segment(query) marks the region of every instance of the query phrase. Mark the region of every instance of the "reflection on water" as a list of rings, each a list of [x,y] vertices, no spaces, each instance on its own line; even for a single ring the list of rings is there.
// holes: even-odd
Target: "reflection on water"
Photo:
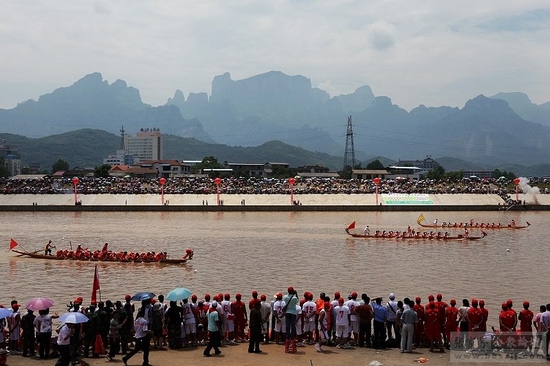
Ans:
[[[171,266],[154,264],[112,263],[98,263],[102,299],[123,300],[124,294],[145,291],[165,293],[176,287],[188,287],[200,296],[206,293],[241,293],[246,300],[253,289],[271,295],[292,285],[301,293],[307,290],[316,294],[323,290],[331,295],[336,291],[347,293],[353,291],[386,298],[390,292],[395,292],[399,298],[421,296],[425,302],[428,294],[442,293],[445,300],[477,297],[485,299],[490,313],[490,323],[498,325],[497,315],[501,303],[509,298],[513,299],[518,310],[524,299],[529,299],[535,312],[539,305],[548,302],[549,287],[543,279],[548,258],[546,243],[550,230],[547,224],[549,214],[541,212],[437,212],[439,221],[467,221],[472,217],[481,221],[505,223],[514,218],[519,224],[530,220],[532,227],[521,230],[488,230],[488,236],[482,240],[466,242],[405,241],[382,239],[352,239],[344,233],[344,227],[352,221],[357,221],[358,231],[368,224],[372,229],[405,230],[408,225],[415,228],[418,213],[404,212],[381,213],[287,212],[264,213],[252,212],[202,212],[54,213],[4,213],[0,214],[2,225],[2,241],[8,245],[10,236],[19,242],[21,249],[40,250],[50,238],[59,250],[79,245],[99,250],[106,241],[113,250],[166,251],[173,257],[180,257],[188,246],[195,250],[195,259],[186,265]],[[50,296],[56,301],[55,311],[64,312],[66,303],[78,296],[90,299],[95,262],[49,261],[24,258],[2,251],[0,255],[0,268],[4,276],[0,281],[0,303],[9,303],[13,298],[23,302],[34,296]]]

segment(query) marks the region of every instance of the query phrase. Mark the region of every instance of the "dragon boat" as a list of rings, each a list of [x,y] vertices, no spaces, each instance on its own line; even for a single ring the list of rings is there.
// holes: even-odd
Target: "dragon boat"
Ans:
[[[420,214],[417,220],[417,224],[423,227],[429,228],[454,229],[462,229],[466,228],[471,229],[523,229],[528,227],[531,225],[528,221],[524,225],[516,223],[513,219],[508,224],[495,223],[485,223],[477,222],[472,219],[468,222],[457,222],[459,223],[443,222],[439,223],[437,219],[431,224],[426,222],[426,220],[423,214]]]

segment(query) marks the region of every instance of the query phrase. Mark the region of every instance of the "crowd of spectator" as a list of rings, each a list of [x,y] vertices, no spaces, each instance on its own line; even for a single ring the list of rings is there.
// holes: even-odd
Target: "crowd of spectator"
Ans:
[[[153,179],[112,177],[105,178],[91,177],[81,177],[77,186],[79,194],[159,194],[164,187],[164,194],[211,194],[216,193],[217,187],[214,179],[206,177],[167,178],[163,187],[157,178]],[[427,194],[497,194],[503,197],[515,193],[515,187],[513,183],[491,179],[478,181],[464,180],[458,182],[426,180],[398,179],[393,180],[387,179],[381,181],[378,187],[378,193]],[[294,194],[366,194],[375,192],[376,186],[372,180],[366,180],[330,178],[295,178],[295,182],[292,186]],[[72,192],[74,188],[72,178],[66,177],[62,178],[47,176],[42,178],[32,179],[0,179],[0,187],[2,194],[63,194]],[[222,179],[219,185],[220,192],[224,194],[289,194],[291,188],[288,179],[227,177]],[[548,193],[547,187],[539,193]]]

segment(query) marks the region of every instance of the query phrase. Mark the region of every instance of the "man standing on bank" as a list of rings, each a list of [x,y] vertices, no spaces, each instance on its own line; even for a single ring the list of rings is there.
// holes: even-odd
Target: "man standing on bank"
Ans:
[[[287,339],[294,339],[296,336],[296,306],[299,300],[298,301],[297,293],[292,286],[289,286],[287,290],[288,290],[288,294],[284,296],[283,301],[285,304],[283,309],[285,313],[286,335]]]
[[[140,351],[143,351],[143,366],[150,366],[149,361],[149,355],[150,341],[153,331],[148,329],[148,321],[144,317],[144,308],[142,307],[139,311],[136,319],[134,323],[135,339],[135,346],[133,350],[129,352],[126,356],[122,357],[123,365],[127,365],[128,360]]]
[[[262,335],[262,317],[260,309],[261,307],[261,301],[258,299],[253,299],[253,307],[250,312],[249,322],[250,332],[250,336],[248,349],[248,353],[261,353],[259,346]]]
[[[203,353],[206,358],[211,356],[210,352],[213,347],[217,356],[222,353],[218,346],[221,344],[221,340],[220,329],[221,325],[217,308],[218,304],[216,300],[213,300],[207,316],[208,322],[208,326],[207,328],[210,335],[208,344]]]

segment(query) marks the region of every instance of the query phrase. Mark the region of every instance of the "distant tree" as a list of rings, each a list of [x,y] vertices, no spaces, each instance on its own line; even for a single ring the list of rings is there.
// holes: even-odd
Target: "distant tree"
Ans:
[[[340,173],[339,171],[340,178],[345,179],[351,179],[352,175],[352,168],[350,165],[346,165],[342,171]]]
[[[446,173],[445,176],[446,179],[452,182],[458,182],[463,179],[464,175],[464,173],[461,169],[461,171],[454,171]]]
[[[58,171],[63,170],[68,170],[69,168],[69,163],[65,161],[62,159],[58,159],[52,166],[52,174]]]
[[[3,156],[0,156],[0,177],[7,177],[9,176],[9,172],[5,162],[5,160]]]
[[[438,166],[438,167],[432,169],[427,172],[426,177],[427,179],[436,180],[441,180],[444,178],[445,174],[445,170],[442,166]]]
[[[25,175],[30,174],[30,168],[28,167],[23,167],[21,170],[21,174]]]
[[[366,169],[369,170],[384,170],[385,168],[383,164],[377,159],[376,159],[367,164]]]
[[[209,157],[204,157],[201,162],[197,164],[191,169],[193,173],[199,173],[204,169],[217,169],[222,168],[222,166],[215,157],[211,156],[207,156]]]
[[[293,176],[293,173],[291,169],[289,168],[285,168],[280,166],[277,166],[273,167],[273,177],[276,178],[281,179],[288,178]]]
[[[511,181],[516,178],[516,176],[513,172],[501,171],[499,169],[495,169],[492,173],[492,178],[498,179],[499,178],[503,176],[509,180]]]
[[[97,177],[105,178],[109,177],[109,173],[111,168],[111,165],[107,164],[103,164],[103,165],[96,167],[95,166],[94,172],[94,176]]]

